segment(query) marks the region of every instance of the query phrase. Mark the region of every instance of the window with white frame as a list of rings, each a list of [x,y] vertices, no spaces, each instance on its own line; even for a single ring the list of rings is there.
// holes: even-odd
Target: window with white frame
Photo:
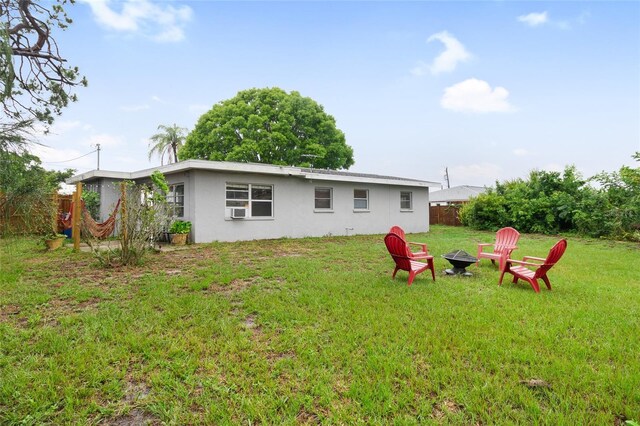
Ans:
[[[169,191],[167,194],[166,198],[169,208],[169,213],[174,217],[184,217],[184,183],[180,183],[176,184],[169,184]]]
[[[408,191],[401,191],[400,194],[400,209],[403,210],[411,210],[413,209],[412,200],[412,192]]]
[[[250,184],[226,183],[226,208],[246,209],[246,217],[273,217],[273,185],[268,185]]]
[[[369,210],[369,191],[365,189],[354,189],[354,210]]]
[[[316,187],[315,190],[315,202],[314,206],[316,210],[333,210],[332,195],[332,188],[328,188]]]

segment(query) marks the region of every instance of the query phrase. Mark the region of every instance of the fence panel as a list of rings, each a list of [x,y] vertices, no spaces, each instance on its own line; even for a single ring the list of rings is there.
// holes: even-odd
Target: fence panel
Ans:
[[[459,206],[451,205],[453,206],[430,206],[429,210],[430,220],[429,218],[430,225],[441,225],[458,226],[462,226],[458,216]]]
[[[0,194],[0,231],[4,234],[9,234],[20,235],[18,234],[45,232],[50,229],[51,219],[51,204],[52,198],[47,196],[41,197],[19,197],[10,199],[5,194]],[[58,216],[68,212],[71,204],[72,195],[58,195]],[[62,231],[61,225],[59,224],[58,232]]]

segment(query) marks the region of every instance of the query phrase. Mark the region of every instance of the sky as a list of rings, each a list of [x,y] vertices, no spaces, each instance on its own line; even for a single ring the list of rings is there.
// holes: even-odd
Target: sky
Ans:
[[[494,186],[495,182],[527,177],[531,170],[560,171],[573,164],[586,179],[602,171],[614,172],[623,165],[638,166],[630,156],[640,149],[640,2],[414,1],[408,2],[274,1],[81,0],[66,9],[75,22],[65,31],[55,33],[62,55],[86,77],[90,85],[76,90],[79,100],[63,111],[48,135],[40,135],[34,151],[48,169],[75,168],[79,174],[97,168],[96,144],[100,144],[100,170],[133,171],[161,165],[158,156],[148,160],[148,142],[159,125],[177,125],[192,131],[200,116],[217,103],[235,96],[239,91],[252,88],[279,87],[314,99],[333,117],[354,151],[355,164],[349,171],[397,176],[445,183],[444,176],[448,169],[450,185]]]

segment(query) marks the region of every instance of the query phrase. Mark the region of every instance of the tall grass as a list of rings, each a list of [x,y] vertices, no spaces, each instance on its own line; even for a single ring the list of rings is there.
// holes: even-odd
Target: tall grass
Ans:
[[[0,240],[0,424],[127,422],[131,423],[214,424],[260,423],[275,424],[322,423],[470,424],[479,423],[611,424],[640,419],[640,306],[639,245],[570,238],[567,253],[549,273],[554,290],[537,294],[525,283],[497,285],[499,271],[487,261],[471,268],[473,277],[445,277],[442,271],[450,265],[438,255],[460,248],[474,254],[478,242],[492,242],[493,234],[452,227],[433,227],[431,233],[410,235],[411,241],[425,241],[436,258],[437,282],[432,281],[429,273],[421,274],[409,288],[403,273],[391,281],[393,266],[380,235],[210,244],[152,256],[141,267],[104,270],[96,267],[89,256],[65,250],[46,254],[30,240]],[[513,257],[528,255],[544,256],[558,238],[523,235]]]

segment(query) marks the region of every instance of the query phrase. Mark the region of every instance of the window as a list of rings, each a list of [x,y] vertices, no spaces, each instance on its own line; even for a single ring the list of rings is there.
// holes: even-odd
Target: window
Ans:
[[[184,184],[180,183],[181,184],[173,184],[169,185],[169,191],[166,198],[169,206],[169,213],[174,217],[184,217]]]
[[[246,217],[273,217],[273,185],[241,184],[227,183],[226,188],[226,208],[243,208],[247,210]]]
[[[332,188],[315,188],[315,209],[322,210],[329,210],[333,209],[332,200]]]
[[[354,189],[354,209],[359,210],[369,210],[369,199],[368,194],[369,196],[368,190],[360,189]]]
[[[403,210],[412,210],[412,192],[405,191],[401,191],[400,194],[400,209]]]
[[[272,186],[268,185],[251,185],[251,209],[250,216],[255,217],[272,217]]]

